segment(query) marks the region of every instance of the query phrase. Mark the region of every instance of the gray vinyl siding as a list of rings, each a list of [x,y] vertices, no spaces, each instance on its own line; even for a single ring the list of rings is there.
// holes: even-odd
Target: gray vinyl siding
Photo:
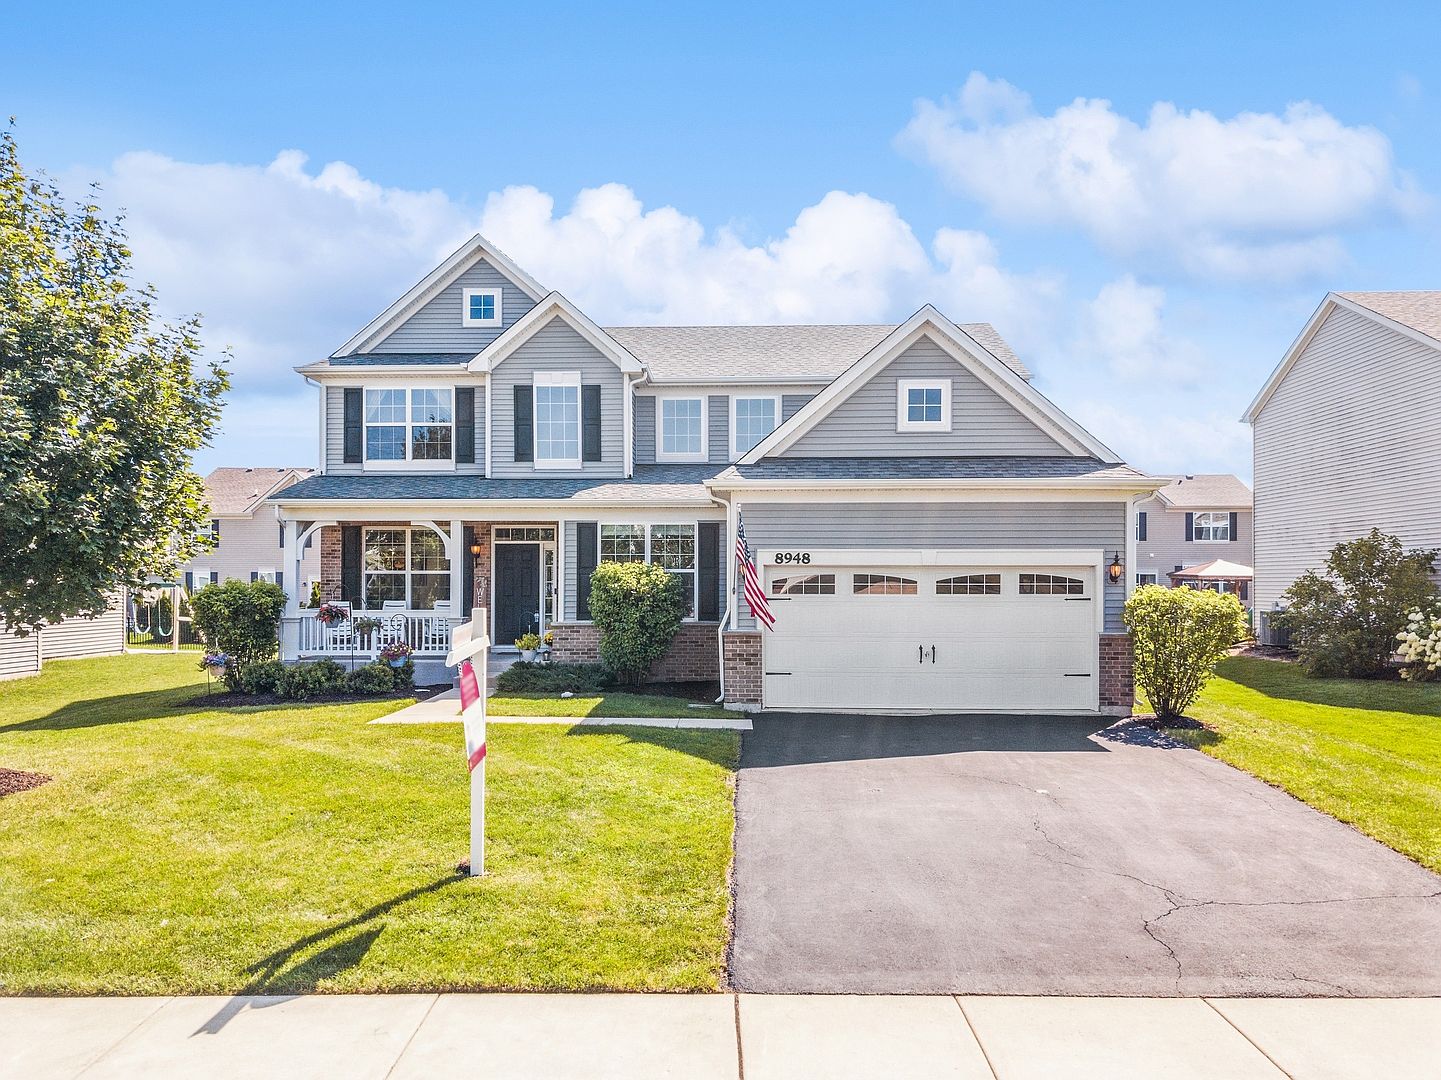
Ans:
[[[782,422],[787,421],[815,396],[814,394],[787,394],[782,396]]]
[[[125,615],[123,599],[117,595],[108,610],[93,618],[72,617],[55,624],[44,627],[39,636],[40,656],[42,660],[113,655],[123,652],[125,643]]]
[[[1147,540],[1137,540],[1135,573],[1156,573],[1158,584],[1169,585],[1168,574],[1178,566],[1190,566],[1216,559],[1223,559],[1244,565],[1253,565],[1253,514],[1249,511],[1237,511],[1238,539],[1234,542],[1186,542],[1185,537],[1186,512],[1168,509],[1157,499],[1149,499],[1139,505],[1138,510],[1147,514]],[[1216,506],[1216,510],[1225,512],[1226,508]]]
[[[577,542],[577,522],[568,521],[563,524],[564,555],[562,565],[564,585],[564,595],[562,618],[568,622],[576,619],[577,606],[576,602],[578,577]],[[722,530],[719,569],[718,607],[723,616],[725,611],[727,583],[727,572],[730,553],[727,549],[723,526]],[[605,518],[603,512],[597,515],[597,522],[604,522]]]
[[[263,503],[250,517],[220,519],[220,540],[215,548],[201,554],[180,569],[180,579],[184,580],[184,573],[198,567],[214,572],[219,582],[234,578],[248,582],[252,573],[266,569],[283,572],[286,576],[282,586],[288,595],[294,596],[298,582],[291,580],[294,572],[285,566],[280,540],[279,528],[273,507]],[[302,563],[302,580],[319,578],[319,532],[310,538]]]
[[[1396,535],[1409,547],[1441,547],[1441,352],[1353,312],[1337,308],[1324,321],[1254,421],[1255,606],[1258,613],[1269,610],[1298,575],[1321,565],[1334,544],[1357,537],[1375,527]]]
[[[857,503],[749,503],[741,505],[747,537],[753,548],[989,548],[1012,549],[1045,548],[1099,548],[1109,553],[1125,550],[1126,504],[1119,501],[1068,503]],[[1122,632],[1120,613],[1125,593],[1124,584],[1104,587],[1105,623],[1108,632]],[[753,622],[744,603],[738,603],[738,626],[751,629]]]
[[[624,476],[623,394],[627,391],[623,375],[613,362],[587,341],[560,317],[555,317],[521,345],[491,374],[492,388],[491,410],[493,429],[491,450],[493,454],[492,477],[566,476]],[[536,469],[533,462],[514,460],[514,386],[519,383],[530,387],[535,371],[580,371],[582,384],[601,385],[602,443],[602,462],[583,462],[579,470]]]
[[[1068,451],[984,384],[931,340],[921,339],[860,387],[784,453],[796,457],[861,456],[897,457],[971,455],[1067,455]],[[948,432],[897,432],[897,381],[918,378],[951,379],[952,430]]]
[[[649,395],[637,395],[634,400],[633,420],[635,433],[633,447],[635,464],[649,464],[657,462],[657,397]],[[707,415],[708,461],[717,464],[727,464],[730,460],[730,396],[707,394]]]
[[[536,302],[483,258],[432,299],[397,325],[388,336],[367,350],[374,353],[434,353],[480,351],[534,306]],[[498,288],[502,290],[502,326],[483,328],[462,326],[463,291],[469,288]]]
[[[358,474],[364,471],[363,463],[345,463],[344,458],[344,386],[329,385],[325,388],[325,460],[322,467],[324,472],[332,474]],[[457,385],[473,386],[475,393],[475,462],[455,465],[455,473],[479,475],[484,473],[488,442],[485,436],[485,382],[459,382],[431,377],[400,381],[390,380],[391,385],[411,387],[453,387]]]
[[[24,677],[37,674],[41,669],[41,661],[39,635],[33,632],[23,638],[0,626],[0,681]]]

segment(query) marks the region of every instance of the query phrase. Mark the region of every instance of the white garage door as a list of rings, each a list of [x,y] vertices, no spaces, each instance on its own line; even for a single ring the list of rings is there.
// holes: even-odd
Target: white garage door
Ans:
[[[1097,618],[1093,568],[1048,566],[982,567],[809,567],[768,567],[766,585],[776,619],[775,631],[764,635],[764,695],[767,708],[836,710],[1029,711],[1091,711],[1097,709]]]

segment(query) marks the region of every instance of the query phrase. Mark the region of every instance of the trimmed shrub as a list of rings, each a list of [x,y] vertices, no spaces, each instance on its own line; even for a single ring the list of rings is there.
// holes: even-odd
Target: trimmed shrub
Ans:
[[[592,619],[600,632],[599,652],[602,663],[618,682],[631,685],[641,682],[653,664],[665,654],[684,617],[687,603],[680,578],[653,564],[638,562],[621,563],[607,562],[599,565],[592,575],[589,605]]]
[[[227,653],[231,661],[224,676],[228,690],[239,691],[245,671],[252,665],[268,661],[277,654],[279,621],[284,610],[287,595],[277,584],[263,581],[247,582],[230,579],[222,583],[209,584],[195,592],[190,599],[194,623],[209,651]]]
[[[238,681],[240,692],[249,695],[278,694],[286,678],[287,666],[277,659],[249,666],[241,675]]]
[[[503,693],[558,694],[564,692],[587,694],[600,692],[608,688],[610,680],[604,665],[591,663],[561,664],[544,664],[520,661],[500,673],[496,681],[497,691]]]
[[[338,692],[345,687],[347,674],[344,667],[329,658],[309,663],[302,663],[285,666],[285,673],[276,691],[283,697],[292,700],[305,700],[311,697]]]
[[[1122,618],[1130,633],[1134,656],[1134,679],[1159,718],[1166,720],[1181,717],[1198,696],[1231,646],[1245,637],[1247,627],[1244,610],[1236,596],[1209,591],[1148,585],[1137,589],[1124,606]]]
[[[344,685],[345,692],[359,696],[372,696],[390,693],[396,687],[393,671],[387,663],[375,662],[356,669],[346,675]]]
[[[1276,620],[1289,630],[1302,667],[1310,676],[1372,678],[1385,674],[1398,643],[1397,633],[1407,625],[1410,612],[1430,607],[1438,594],[1430,579],[1440,550],[1430,549],[1406,551],[1397,537],[1372,529],[1369,535],[1334,546],[1322,570],[1311,570],[1296,580],[1284,594],[1289,606]]]

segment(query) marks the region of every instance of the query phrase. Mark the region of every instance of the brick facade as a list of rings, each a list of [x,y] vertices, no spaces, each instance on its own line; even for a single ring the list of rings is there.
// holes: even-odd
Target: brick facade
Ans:
[[[725,670],[724,691],[726,704],[760,705],[762,701],[762,642],[760,631],[742,632],[726,632],[723,641]]]
[[[341,529],[337,526],[323,526],[319,532],[321,597],[323,601],[341,600],[342,576]]]
[[[488,521],[469,524],[473,542],[478,542],[481,549],[479,555],[472,557],[467,547],[463,554],[464,559],[472,560],[474,573],[473,595],[470,599],[473,607],[488,611],[492,584],[491,580],[492,550],[491,539],[493,526]]]
[[[1130,716],[1134,709],[1133,656],[1129,634],[1102,634],[1100,638],[1100,705],[1102,712],[1117,715]]]
[[[719,663],[717,640],[717,622],[683,623],[668,651],[653,667],[648,677],[647,682],[675,682],[719,679]],[[559,663],[593,663],[599,660],[599,629],[592,624],[572,623],[559,623],[550,627],[554,635],[552,658]]]

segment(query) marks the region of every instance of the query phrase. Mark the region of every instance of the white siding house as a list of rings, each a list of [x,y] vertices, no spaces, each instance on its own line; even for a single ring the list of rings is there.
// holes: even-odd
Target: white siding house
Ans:
[[[1280,604],[1283,592],[1303,571],[1320,566],[1335,543],[1356,538],[1374,527],[1398,536],[1407,547],[1441,547],[1441,292],[1329,293],[1243,417],[1254,428],[1255,606],[1264,636],[1267,613]]]
[[[1253,558],[1253,519],[1251,490],[1238,477],[1228,474],[1199,474],[1177,477],[1137,507],[1135,584],[1173,585],[1169,574],[1219,559],[1251,568]],[[1241,600],[1249,606],[1250,583],[1236,590]]]
[[[217,468],[204,479],[211,510],[210,533],[216,545],[181,568],[181,579],[188,589],[233,578],[248,582],[260,578],[275,581],[289,592],[298,589],[301,601],[308,598],[309,583],[319,578],[319,555],[315,549],[306,552],[299,581],[287,580],[283,564],[281,529],[273,507],[266,504],[266,499],[316,472],[307,468]]]

